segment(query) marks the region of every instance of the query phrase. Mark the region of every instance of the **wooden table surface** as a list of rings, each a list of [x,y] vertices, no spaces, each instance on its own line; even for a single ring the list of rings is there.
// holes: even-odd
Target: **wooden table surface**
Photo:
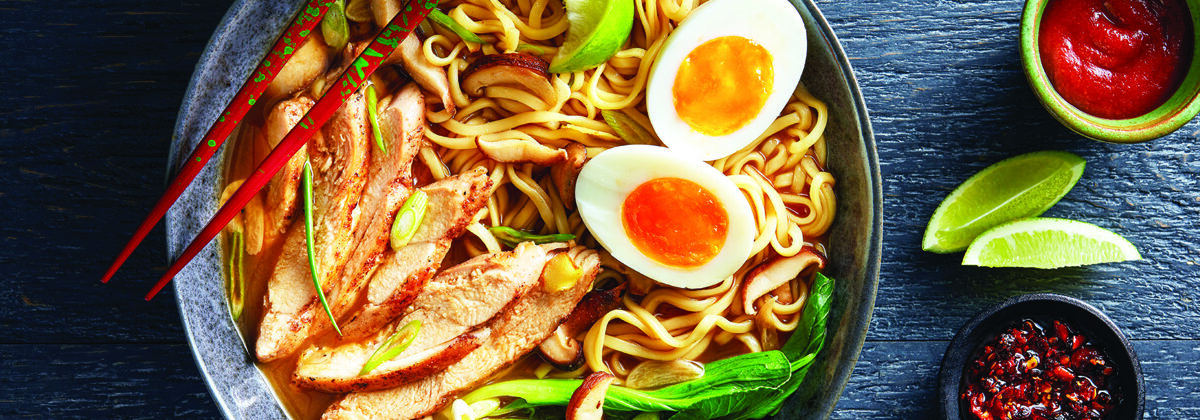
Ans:
[[[1137,146],[1108,145],[1084,139],[1062,127],[1037,103],[1021,71],[1017,45],[1020,0],[901,1],[887,0],[817,0],[851,60],[871,114],[881,162],[885,200],[883,265],[874,315],[866,344],[833,418],[934,418],[937,367],[950,338],[976,311],[1011,296],[1029,292],[1054,292],[1082,298],[1106,312],[1134,341],[1145,374],[1147,418],[1200,418],[1200,188],[1199,123],[1193,122],[1168,137]],[[164,233],[159,226],[111,284],[101,285],[99,275],[162,191],[169,140],[180,101],[200,52],[228,5],[228,0],[67,0],[47,2],[0,0],[0,261],[5,284],[0,291],[0,418],[218,417],[187,347],[170,290],[148,304],[140,298],[165,267]],[[925,222],[941,199],[962,180],[989,164],[1015,154],[1044,149],[1070,150],[1089,160],[1081,183],[1046,215],[1088,221],[1118,232],[1138,245],[1145,261],[1052,271],[961,267],[958,256],[927,254],[918,248]]]

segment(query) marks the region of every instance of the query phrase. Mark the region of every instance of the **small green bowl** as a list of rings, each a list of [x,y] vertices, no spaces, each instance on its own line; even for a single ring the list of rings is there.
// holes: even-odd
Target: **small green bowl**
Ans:
[[[1027,0],[1022,14],[1020,37],[1020,52],[1025,73],[1029,83],[1044,107],[1065,126],[1082,135],[1100,141],[1115,143],[1140,143],[1164,136],[1180,128],[1200,112],[1200,40],[1200,36],[1193,41],[1192,59],[1185,77],[1179,88],[1164,104],[1144,115],[1127,119],[1109,119],[1093,116],[1068,103],[1053,87],[1042,64],[1038,43],[1042,14],[1050,0]],[[1200,0],[1186,0],[1190,11],[1194,36],[1200,35]]]

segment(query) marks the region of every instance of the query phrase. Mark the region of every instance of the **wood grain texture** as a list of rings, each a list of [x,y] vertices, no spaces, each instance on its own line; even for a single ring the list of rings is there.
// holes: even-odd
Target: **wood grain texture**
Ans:
[[[4,390],[0,400],[0,418],[114,418],[145,419],[213,417],[218,415],[205,387],[195,368],[188,346],[184,344],[120,344],[96,345],[0,344],[0,361],[5,375],[0,375],[0,389]]]
[[[1147,418],[1200,418],[1200,219],[1199,122],[1192,122],[1171,136],[1142,145],[1109,145],[1087,140],[1063,128],[1037,103],[1021,72],[1016,43],[1021,0],[977,0],[913,2],[891,0],[817,1],[850,57],[873,119],[884,180],[884,265],[868,342],[833,418],[933,418],[935,376],[947,341],[974,312],[1012,295],[1044,291],[1077,296],[1101,308],[1135,340],[1147,379]],[[110,285],[100,285],[97,278],[163,189],[168,143],[181,98],[199,54],[229,2],[208,0],[146,2],[127,0],[37,2],[0,0],[0,187],[0,273],[8,274],[0,298],[0,412],[0,418],[217,417],[185,344],[170,290],[149,304],[139,298],[166,265],[162,229],[156,230]],[[1018,153],[1049,149],[1070,150],[1089,160],[1082,182],[1047,216],[1074,218],[1109,228],[1135,242],[1146,261],[1066,270],[983,269],[958,266],[960,256],[928,254],[918,248],[925,221],[943,197],[961,181],[989,164]]]

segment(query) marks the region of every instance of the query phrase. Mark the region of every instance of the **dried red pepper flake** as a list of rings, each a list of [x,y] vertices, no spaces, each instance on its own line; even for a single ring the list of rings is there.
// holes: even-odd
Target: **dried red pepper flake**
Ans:
[[[1054,320],[1048,329],[1035,321],[1026,319],[1008,326],[978,349],[966,367],[966,381],[960,399],[975,417],[984,420],[1027,419],[1033,420],[1052,419],[1102,419],[1116,407],[1120,400],[1113,379],[1117,371],[1100,349],[1088,341],[1086,336],[1078,332],[1061,320]]]

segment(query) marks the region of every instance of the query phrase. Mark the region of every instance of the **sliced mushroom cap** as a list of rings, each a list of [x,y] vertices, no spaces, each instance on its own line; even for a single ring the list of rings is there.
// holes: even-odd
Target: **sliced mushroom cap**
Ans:
[[[636,389],[648,389],[661,387],[689,381],[700,378],[704,375],[704,366],[697,362],[688,360],[677,359],[670,361],[661,361],[651,360],[642,362],[632,369],[626,379],[625,386]]]
[[[569,400],[566,415],[567,420],[601,420],[603,416],[603,405],[607,390],[616,378],[609,372],[595,372],[585,378],[579,388],[576,389]]]
[[[561,371],[572,371],[578,369],[585,361],[582,346],[574,337],[589,328],[605,314],[620,305],[621,294],[626,285],[622,284],[612,289],[606,290],[595,290],[588,292],[567,318],[546,341],[540,344],[539,348],[543,359]]]
[[[796,255],[789,257],[777,257],[761,264],[746,275],[746,281],[743,291],[743,302],[745,314],[753,315],[757,313],[754,303],[757,299],[795,279],[802,272],[807,268],[814,265],[819,269],[824,268],[826,261],[825,256],[811,246],[805,246]]]
[[[535,140],[529,139],[483,140],[477,139],[476,143],[480,151],[489,158],[497,162],[522,163],[531,162],[543,166],[550,166],[565,161],[568,155],[565,150],[549,147],[541,144]]]
[[[503,54],[488,54],[477,59],[463,72],[462,87],[470,95],[481,96],[486,94],[485,88],[496,86],[517,88],[535,95],[542,103],[530,107],[534,109],[545,110],[557,102],[557,93],[550,81],[547,62],[533,55],[522,53],[507,53]]]
[[[553,334],[539,345],[539,351],[543,359],[552,365],[557,369],[563,371],[572,371],[582,366],[585,360],[582,346],[579,341],[567,334],[564,326],[560,325]]]
[[[564,205],[568,209],[574,209],[575,201],[574,197],[576,180],[579,173],[587,158],[585,146],[579,143],[571,142],[566,147],[567,159],[563,162],[551,168],[551,177],[559,193],[561,199]]]
[[[313,82],[329,65],[331,58],[330,52],[320,35],[314,34],[301,45],[289,61],[278,73],[266,89],[265,94],[266,98],[277,98],[293,94]]]

